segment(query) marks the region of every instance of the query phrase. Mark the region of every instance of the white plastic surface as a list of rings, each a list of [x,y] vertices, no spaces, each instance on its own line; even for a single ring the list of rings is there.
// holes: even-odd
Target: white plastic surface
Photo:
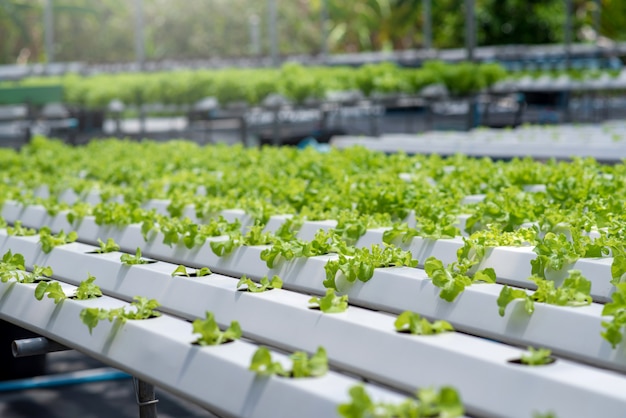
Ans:
[[[257,346],[242,340],[216,347],[201,347],[190,344],[195,340],[190,323],[166,315],[152,319],[125,323],[101,321],[90,336],[88,329],[79,319],[79,313],[85,307],[97,307],[108,308],[124,306],[123,302],[106,297],[88,301],[65,300],[57,306],[48,298],[38,302],[33,296],[34,286],[12,283],[0,283],[0,318],[18,324],[70,347],[84,352],[93,357],[179,395],[221,415],[232,417],[335,417],[337,405],[347,401],[349,388],[359,381],[331,371],[322,378],[302,379],[268,378],[258,377],[247,369]],[[404,397],[369,385],[367,389],[375,399],[397,402]],[[274,352],[274,358],[284,361],[285,357]]]
[[[415,311],[427,317],[447,320],[460,330],[480,336],[523,346],[532,345],[550,348],[561,355],[604,367],[626,372],[626,341],[614,350],[600,335],[602,321],[608,319],[601,316],[602,306],[595,304],[585,307],[561,307],[536,303],[534,314],[528,315],[523,309],[523,302],[515,301],[508,306],[504,317],[499,317],[497,301],[502,285],[478,284],[468,287],[452,304],[439,298],[439,291],[421,269],[405,268],[376,269],[372,279],[368,282],[343,283],[352,303],[374,309],[397,313],[407,310]],[[95,248],[79,243],[56,247],[48,256],[41,252],[37,237],[7,237],[4,231],[0,231],[0,248],[3,252],[8,249],[23,254],[29,264],[50,265],[58,277],[75,284],[87,278],[88,272],[99,277],[98,284],[111,295],[129,300],[135,295],[145,294],[158,300],[172,313],[189,318],[202,315],[204,311],[227,306],[232,302],[241,309],[247,309],[243,301],[251,296],[234,291],[236,280],[218,276],[190,279],[183,277],[170,278],[178,263],[189,264],[188,260],[179,260],[172,264],[162,262],[147,265],[125,266],[119,262],[120,253],[96,254],[84,254]],[[262,247],[244,247],[236,250],[237,254],[221,259],[222,264],[206,263],[214,271],[236,268],[232,261],[238,262],[240,273],[232,276],[238,277],[244,274],[257,279],[264,275],[271,276],[276,273],[283,279],[285,288],[302,292],[323,294],[324,264],[331,256],[321,256],[281,263],[271,271],[258,257]],[[231,296],[216,299],[215,292],[223,292],[222,285],[231,290]],[[254,336],[263,339],[268,330],[260,329]],[[176,258],[177,249],[170,249],[169,258]],[[302,303],[304,308],[309,296],[304,296]],[[278,318],[287,313],[269,315]],[[282,345],[277,339],[273,344]]]

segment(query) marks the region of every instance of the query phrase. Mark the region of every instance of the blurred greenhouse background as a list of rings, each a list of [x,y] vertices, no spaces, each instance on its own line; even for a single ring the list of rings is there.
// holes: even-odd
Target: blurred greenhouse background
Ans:
[[[465,41],[466,5],[475,2],[464,0],[300,0],[294,1],[274,0],[1,0],[0,9],[0,64],[31,63],[46,61],[104,63],[136,60],[139,46],[147,61],[203,59],[214,57],[247,57],[272,54],[290,55],[402,50],[433,47],[438,49],[464,47]],[[596,42],[598,32],[605,41],[626,41],[626,2],[619,0],[475,0],[476,44],[482,45],[529,44],[550,44],[566,42],[567,8],[571,7],[572,42]],[[272,51],[271,41],[275,35],[277,41],[276,51]],[[138,27],[143,27],[141,34],[136,33]]]

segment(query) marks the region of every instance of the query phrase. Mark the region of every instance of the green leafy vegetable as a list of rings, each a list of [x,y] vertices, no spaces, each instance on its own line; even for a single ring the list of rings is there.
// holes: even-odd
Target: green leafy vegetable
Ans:
[[[554,361],[551,356],[551,350],[545,349],[544,348],[536,349],[532,347],[528,347],[527,352],[523,353],[520,359],[521,363],[526,365],[533,366],[538,366],[550,364]]]
[[[52,234],[50,229],[46,226],[41,228],[39,232],[40,238],[40,242],[44,253],[48,253],[52,251],[53,248],[57,246],[62,245],[76,241],[77,237],[77,233],[73,231],[67,234],[62,230],[56,235]]]
[[[440,288],[440,297],[449,302],[454,301],[459,294],[463,292],[465,288],[477,281],[481,281],[487,283],[496,283],[496,272],[491,268],[487,268],[476,272],[472,278],[467,274],[468,266],[457,263],[451,263],[444,268],[442,261],[432,256],[425,261],[424,268],[425,272],[431,279],[434,285]]]
[[[108,238],[106,242],[104,242],[98,238],[99,247],[95,252],[100,254],[118,251],[120,250],[120,246],[115,242],[113,238]]]
[[[137,247],[135,255],[127,254],[123,254],[120,256],[120,260],[123,264],[128,265],[137,265],[146,264],[150,263],[150,260],[148,260],[142,257],[141,247]]]
[[[207,267],[203,267],[200,269],[195,270],[191,273],[188,272],[187,267],[183,265],[179,265],[171,274],[172,277],[179,276],[191,277],[192,276],[197,277],[201,277],[212,274],[211,270]]]
[[[205,319],[197,319],[192,323],[193,329],[193,333],[200,335],[195,342],[200,345],[205,346],[220,345],[241,338],[242,332],[239,323],[236,321],[232,321],[228,329],[222,332],[218,326],[213,313],[207,311],[205,315]]]
[[[38,300],[42,300],[45,294],[47,293],[49,298],[53,299],[56,305],[67,297],[62,288],[59,282],[40,281],[35,289],[35,298]]]
[[[53,275],[53,271],[51,267],[45,267],[34,265],[32,271],[33,272],[24,272],[18,280],[22,283],[34,283],[40,281],[47,281]]]
[[[338,313],[345,312],[348,307],[348,295],[337,296],[334,289],[330,288],[326,290],[326,295],[322,297],[313,297],[309,300],[309,304],[317,305],[322,312],[327,313]]]
[[[442,320],[438,320],[431,322],[414,312],[409,311],[405,311],[399,315],[394,323],[396,331],[403,332],[408,332],[415,335],[431,335],[453,331],[455,330],[449,322]]]
[[[372,245],[370,249],[366,248],[359,248],[355,250],[354,255],[350,256],[339,254],[338,259],[328,261],[325,266],[326,278],[323,285],[327,288],[337,289],[336,279],[337,273],[341,272],[345,278],[350,283],[354,283],[357,279],[363,282],[367,282],[372,278],[375,268],[399,266],[417,267],[418,261],[413,258],[411,253],[396,247],[387,245],[383,247]]]
[[[19,236],[32,236],[36,234],[37,232],[35,229],[31,228],[23,227],[21,221],[17,220],[18,221],[15,221],[13,226],[9,226],[6,228],[8,235]]]
[[[399,404],[379,403],[373,402],[361,384],[349,389],[350,402],[339,405],[337,411],[342,418],[384,418],[399,417],[424,418],[431,417],[448,418],[459,417],[464,414],[464,408],[459,394],[454,388],[446,386],[442,387],[438,390],[431,388],[419,389],[416,394],[417,399],[409,398]]]
[[[261,259],[266,261],[268,268],[274,268],[279,260],[283,259],[287,261],[301,257],[310,257],[333,253],[352,255],[355,251],[348,246],[334,230],[324,231],[326,230],[319,230],[311,241],[305,241],[296,239],[287,241],[279,239],[275,240],[270,248],[263,250],[261,254]]]
[[[102,296],[102,292],[99,286],[95,284],[96,277],[95,277],[88,273],[88,278],[80,283],[76,290],[75,295],[75,299],[80,300],[86,300]]]
[[[195,274],[196,277],[201,277],[206,276],[212,274],[211,270],[207,267],[203,267],[199,269],[196,269]]]
[[[533,418],[557,418],[557,416],[555,413],[548,411],[550,412],[542,413],[533,413]]]
[[[613,261],[611,267],[611,277],[612,275],[611,284],[616,285],[621,282],[622,279],[626,273],[626,252],[622,246],[613,246],[612,249]]]
[[[504,285],[497,300],[497,304],[499,308],[499,315],[504,317],[506,308],[510,303],[516,299],[525,299],[525,309],[528,314],[532,314],[534,311],[534,303],[531,297],[527,294],[525,290],[512,288],[507,285]]]
[[[317,352],[310,357],[304,352],[295,352],[290,357],[292,364],[291,377],[297,378],[314,377],[319,377],[325,375],[328,371],[328,360],[326,350],[322,347],[318,347]]]
[[[220,240],[216,240],[210,241],[210,247],[215,254],[220,257],[230,254],[233,250],[241,245],[239,240],[230,236],[228,239]]]
[[[111,309],[95,308],[86,308],[81,311],[80,316],[83,323],[88,326],[90,334],[101,320],[109,320],[110,322],[117,320],[124,322],[127,320],[139,320],[148,319],[152,317],[160,316],[159,312],[154,310],[161,305],[155,300],[142,297],[134,297],[133,301],[130,305],[132,309],[127,311],[124,307]]]
[[[582,306],[591,304],[593,298],[590,296],[591,288],[591,282],[582,276],[580,271],[576,270],[570,270],[568,276],[560,287],[555,288],[555,283],[540,277],[534,276],[528,279],[537,284],[537,288],[531,296],[524,290],[511,288],[505,285],[502,289],[497,301],[500,316],[504,316],[506,308],[514,299],[523,299],[526,312],[530,315],[534,312],[534,303],[537,302],[560,306]]]
[[[183,276],[190,277],[190,275],[188,271],[187,272],[187,267],[183,265],[178,265],[177,267],[171,274],[172,277],[179,276]]]
[[[9,249],[3,256],[2,261],[0,264],[0,281],[4,283],[14,278],[16,281],[20,281],[23,276],[23,272],[25,271],[25,261],[23,255],[18,253],[14,254]]]
[[[265,346],[260,346],[255,352],[251,360],[251,363],[249,369],[259,375],[268,376],[272,375],[287,376],[289,373],[284,368],[280,362],[273,362],[270,351]]]
[[[580,257],[572,241],[568,240],[567,236],[561,233],[557,234],[549,232],[545,236],[536,246],[533,250],[537,255],[536,259],[531,261],[532,268],[531,273],[541,278],[545,278],[546,270],[559,271],[565,267],[572,264],[580,258]]]
[[[272,361],[271,352],[265,347],[261,345],[253,355],[249,369],[260,375],[268,376],[273,375],[296,378],[315,377],[320,377],[327,373],[328,369],[328,361],[326,352],[323,347],[318,347],[317,352],[310,357],[304,352],[295,352],[289,357],[292,361],[292,366],[291,370],[285,370],[281,363]]]
[[[612,316],[611,321],[603,321],[602,324],[605,330],[601,333],[602,337],[610,343],[614,350],[623,340],[624,328],[626,325],[626,283],[620,283],[616,285],[616,289],[612,296],[612,301],[604,305],[602,312],[602,316]]]
[[[237,289],[243,286],[246,286],[246,291],[254,293],[258,293],[273,289],[278,289],[282,288],[283,283],[281,279],[276,275],[273,276],[271,280],[265,276],[261,279],[259,284],[251,280],[251,279],[244,275],[240,279],[237,284]]]

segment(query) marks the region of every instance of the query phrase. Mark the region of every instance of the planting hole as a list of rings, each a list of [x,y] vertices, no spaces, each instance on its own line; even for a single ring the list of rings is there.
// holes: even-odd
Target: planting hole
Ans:
[[[191,343],[193,346],[204,347],[214,347],[228,344],[232,343],[236,341],[235,339],[228,339],[223,342],[219,344],[213,345],[206,344],[202,344],[197,341],[195,341]]]
[[[544,363],[542,364],[532,364],[524,363],[521,358],[513,359],[507,361],[507,363],[525,366],[531,367],[544,366],[550,365],[556,362],[558,360],[557,359],[551,356],[547,358],[546,358]]]
[[[68,299],[77,300],[89,300],[87,299],[78,299],[76,294],[75,293],[69,296],[68,295]],[[94,295],[89,298],[90,299],[94,299],[102,297],[102,295]]]

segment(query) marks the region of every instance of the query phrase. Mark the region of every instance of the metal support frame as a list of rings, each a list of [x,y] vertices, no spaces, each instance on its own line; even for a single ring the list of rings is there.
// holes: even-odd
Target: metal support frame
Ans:
[[[273,118],[272,116],[272,145],[279,145],[281,142],[281,135],[280,122],[281,124],[280,117],[280,106],[274,106],[272,109]]]
[[[23,357],[40,355],[54,352],[71,350],[72,349],[45,337],[35,337],[17,340],[12,341],[12,352],[14,357],[18,358]],[[137,404],[139,407],[139,418],[157,418],[157,411],[156,404],[159,402],[155,395],[155,386],[133,376],[133,383]]]
[[[571,55],[572,33],[572,19],[573,9],[572,0],[565,0],[565,21],[564,34],[565,64],[568,70],[571,66]]]
[[[593,26],[596,36],[596,44],[598,41],[600,36],[601,28],[601,22],[602,4],[601,0],[595,0],[594,5],[595,7],[593,13]]]
[[[329,48],[328,42],[329,32],[329,19],[328,0],[321,0],[321,8],[320,12],[321,26],[321,56],[324,64],[328,61]]]
[[[423,23],[424,49],[432,49],[432,13],[431,0],[422,0],[423,8]]]
[[[139,407],[139,414],[140,418],[158,418],[156,405],[159,401],[155,395],[155,386],[133,376],[133,385],[135,390],[136,400]]]
[[[260,25],[260,21],[259,17],[255,14],[248,16],[249,29],[250,33],[250,52],[253,56],[257,56],[261,54],[261,42]]]
[[[140,71],[143,71],[145,62],[145,55],[144,32],[143,0],[135,0],[135,45],[136,61]]]
[[[54,19],[53,4],[53,0],[46,0],[44,14],[44,35],[45,41],[46,63],[50,64],[54,62]]]
[[[475,10],[475,0],[465,0],[465,12],[466,16],[465,23],[465,35],[466,53],[466,57],[467,61],[474,61],[475,57],[476,39]]]
[[[268,0],[268,32],[270,49],[270,53],[272,66],[277,67],[279,64],[278,33],[277,23],[278,19],[278,13],[277,9],[276,0]]]

